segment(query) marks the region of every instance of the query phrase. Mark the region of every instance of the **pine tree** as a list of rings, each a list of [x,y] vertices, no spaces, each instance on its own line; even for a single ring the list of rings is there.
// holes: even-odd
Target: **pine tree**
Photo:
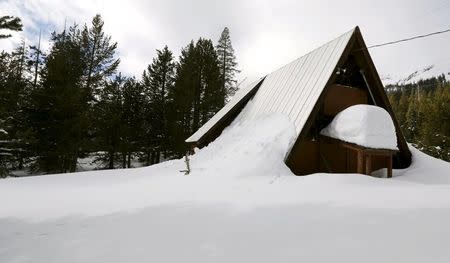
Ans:
[[[169,132],[171,139],[171,150],[179,157],[183,156],[186,149],[184,141],[192,132],[193,107],[194,95],[194,90],[196,89],[198,78],[198,73],[196,63],[196,50],[194,42],[192,40],[186,47],[182,49],[179,61],[176,65],[176,72],[174,89],[169,92],[171,107],[171,111],[169,115]]]
[[[28,64],[34,67],[33,78],[33,86],[35,89],[38,83],[38,78],[40,67],[42,66],[45,55],[42,51],[41,48],[41,31],[39,35],[38,45],[36,46],[30,46],[30,54]]]
[[[142,148],[140,145],[141,141],[140,140],[142,132],[142,126],[144,113],[143,106],[145,97],[144,94],[143,86],[133,78],[128,78],[125,82],[123,88],[123,104],[121,118],[122,129],[121,140],[122,164],[122,168],[131,167],[131,160],[133,153],[140,150]]]
[[[0,19],[0,30],[23,31],[22,30],[23,26],[21,22],[20,18],[11,16],[1,16]],[[0,34],[0,39],[8,38],[12,36],[11,34]]]
[[[177,66],[174,90],[170,93],[174,111],[173,113],[175,126],[170,128],[174,144],[174,149],[180,157],[186,151],[184,139],[195,131],[210,118],[224,105],[225,101],[226,93],[223,87],[220,74],[219,63],[217,55],[211,40],[204,39],[200,38],[195,45],[192,41],[188,46],[183,49]]]
[[[406,115],[408,108],[408,96],[407,92],[403,89],[401,91],[401,95],[398,103],[397,110],[397,118],[400,125],[404,130],[405,127]]]
[[[94,105],[95,116],[94,123],[96,123],[95,130],[96,151],[98,152],[96,162],[104,163],[106,168],[113,169],[118,162],[122,168],[131,167],[131,159],[134,153],[138,152],[142,149],[141,142],[143,139],[143,127],[145,103],[145,96],[143,86],[133,78],[126,78],[118,74],[113,81],[108,81],[104,88],[101,90],[99,102]]]
[[[223,88],[226,92],[228,97],[234,95],[237,89],[236,85],[237,83],[235,74],[240,72],[236,69],[237,64],[236,59],[232,45],[231,41],[230,34],[228,27],[225,27],[217,44],[216,49],[219,61],[219,65],[221,77]]]
[[[23,160],[27,146],[27,134],[28,128],[25,124],[24,108],[27,102],[30,85],[29,78],[30,69],[27,62],[28,50],[23,40],[20,45],[15,48],[4,62],[4,70],[1,92],[3,109],[0,109],[0,117],[2,124],[2,129],[6,130],[8,136],[1,141],[0,148],[6,150],[10,157],[8,161],[10,167],[22,169],[23,164]]]
[[[94,149],[99,153],[95,162],[100,162],[106,164],[105,168],[114,169],[117,160],[116,156],[121,151],[121,145],[122,127],[123,88],[125,78],[119,74],[112,81],[107,81],[105,86],[100,92],[99,96],[100,96],[99,102],[94,105],[92,117],[93,118],[92,123],[95,123],[94,129],[95,133],[94,137],[95,145]]]
[[[420,106],[417,97],[413,91],[409,96],[408,101],[408,108],[406,112],[404,129],[405,133],[404,134],[408,142],[409,141],[415,141],[419,131],[419,108]]]
[[[75,25],[60,34],[52,33],[52,46],[46,59],[41,78],[42,84],[32,92],[32,100],[29,110],[29,126],[33,128],[33,133],[35,137],[34,149],[38,156],[36,165],[38,170],[46,172],[72,172],[76,170],[77,161],[87,137],[88,107],[90,92],[82,84],[83,74],[86,67],[80,43],[81,33]]]
[[[449,161],[450,159],[450,141],[449,143],[450,135],[450,123],[449,125],[450,115],[449,109],[450,99],[449,84],[445,85],[439,84],[436,89],[431,92],[428,96],[428,112],[425,118],[425,123],[423,127],[423,134],[422,143],[425,151],[430,154],[441,159]]]
[[[200,39],[197,43],[196,47],[198,54],[199,63],[201,95],[200,112],[201,119],[198,127],[192,127],[195,132],[199,127],[205,123],[218,111],[224,106],[227,93],[227,91],[222,84],[220,70],[218,66],[218,57],[211,40],[204,39]]]
[[[151,160],[149,156],[153,153],[155,159],[151,162],[159,162],[159,157],[162,152],[165,158],[167,157],[169,146],[169,130],[168,126],[169,120],[168,116],[169,106],[169,91],[173,89],[174,81],[174,71],[175,65],[172,53],[166,45],[162,50],[157,50],[157,56],[143,73],[142,82],[146,91],[148,103],[147,114],[150,121],[148,124],[147,135],[147,160]]]
[[[8,103],[7,96],[8,91],[7,89],[7,85],[9,72],[8,67],[9,69],[10,54],[4,51],[3,50],[0,54],[0,119],[1,121],[4,116],[7,109],[7,101]]]
[[[102,84],[104,84],[105,79],[111,76],[115,73],[120,62],[120,59],[115,58],[115,54],[117,47],[117,42],[111,43],[111,37],[106,35],[103,31],[104,22],[99,14],[98,14],[93,18],[91,27],[84,26],[82,33],[81,44],[83,56],[86,64],[86,68],[83,73],[83,77],[86,89],[95,94]]]
[[[0,178],[4,178],[8,176],[9,174],[8,163],[10,162],[12,155],[13,154],[8,151],[8,148],[4,148],[5,146],[5,142],[10,140],[9,139],[8,132],[4,129],[5,125],[4,126],[4,122],[1,118],[0,121],[0,170]]]

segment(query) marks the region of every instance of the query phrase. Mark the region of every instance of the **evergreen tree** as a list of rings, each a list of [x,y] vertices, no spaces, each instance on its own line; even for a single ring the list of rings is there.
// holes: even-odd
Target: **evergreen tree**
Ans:
[[[96,150],[100,153],[96,161],[104,163],[108,169],[113,169],[116,163],[120,163],[122,168],[131,167],[131,159],[133,154],[141,150],[141,144],[143,127],[145,98],[142,85],[133,78],[124,78],[120,74],[112,81],[108,81],[107,85],[101,90],[99,102],[95,106],[95,131]]]
[[[408,99],[408,108],[406,112],[404,129],[405,131],[404,136],[406,137],[407,141],[414,141],[418,135],[419,129],[419,108],[420,106],[417,97],[414,92],[412,92]]]
[[[22,30],[23,26],[21,22],[20,18],[11,16],[1,16],[0,19],[0,30],[23,31]],[[11,34],[0,34],[0,39],[8,38],[12,36]]]
[[[408,108],[408,95],[404,89],[401,90],[401,95],[398,103],[397,110],[397,117],[398,121],[403,128],[405,127],[406,115]]]
[[[7,96],[8,91],[7,88],[8,76],[9,74],[8,67],[10,59],[10,54],[4,51],[3,50],[0,54],[0,120],[5,117],[5,113],[7,109],[7,101],[8,103]]]
[[[7,151],[3,150],[1,151],[0,152],[0,178],[4,178],[8,176],[9,175],[8,166],[8,162],[12,154]],[[4,141],[8,139],[8,134],[5,129],[1,128],[3,127],[3,122],[4,121],[0,120],[0,141]],[[2,147],[3,145],[0,142],[0,144]]]
[[[157,56],[143,73],[142,82],[146,91],[148,104],[146,116],[149,118],[149,121],[146,134],[148,139],[145,144],[147,147],[147,159],[150,163],[150,155],[153,154],[152,162],[159,162],[160,153],[163,153],[165,158],[167,157],[169,146],[169,130],[168,126],[169,120],[169,99],[168,97],[169,91],[173,89],[175,69],[172,52],[171,52],[166,45],[162,50],[157,50]]]
[[[216,47],[216,49],[219,61],[219,65],[221,77],[223,88],[226,92],[228,96],[232,96],[236,92],[237,86],[236,88],[237,83],[235,74],[240,72],[236,69],[237,65],[236,59],[232,45],[231,41],[230,34],[228,27],[225,27],[221,34],[221,36]]]
[[[450,83],[445,79],[445,75],[439,75],[441,76],[420,80],[415,83],[389,87],[388,92],[388,96],[403,132],[408,141],[421,150],[432,156],[445,160],[450,161],[450,127],[449,123],[450,115],[449,107],[450,103]]]
[[[100,92],[100,98],[98,103],[94,107],[93,121],[96,125],[94,126],[95,134],[95,150],[100,153],[96,160],[105,164],[107,169],[114,169],[117,159],[117,155],[121,149],[121,139],[123,127],[122,118],[123,96],[123,86],[126,80],[119,74],[111,81],[107,81],[105,87]]]
[[[221,79],[218,58],[211,40],[204,39],[200,38],[195,45],[192,41],[187,47],[183,49],[177,66],[174,90],[171,95],[174,111],[173,113],[175,126],[171,128],[174,142],[174,148],[178,155],[182,155],[186,151],[184,140],[187,136],[191,134],[212,117],[225,103],[226,92],[223,87]]]
[[[200,115],[200,121],[197,125],[195,115],[194,118],[193,131],[196,131],[199,127],[205,123],[218,111],[224,106],[227,93],[227,91],[222,84],[220,72],[218,65],[218,58],[211,40],[204,39],[200,39],[196,45],[198,59],[199,75],[199,86],[200,90],[196,94],[200,94],[200,105],[199,109]]]
[[[123,104],[121,118],[122,129],[121,140],[122,168],[131,167],[131,160],[133,153],[134,153],[142,148],[140,145],[141,141],[143,120],[144,111],[142,107],[145,101],[143,86],[133,78],[129,78],[124,82],[123,93]]]
[[[192,132],[192,127],[194,92],[196,88],[198,79],[196,67],[196,51],[194,42],[192,40],[186,47],[182,49],[179,61],[176,65],[175,87],[169,93],[171,104],[171,111],[169,115],[170,121],[169,132],[172,144],[171,147],[174,153],[179,157],[185,153],[186,149],[184,141]]]
[[[0,128],[5,130],[7,134],[6,138],[3,138],[0,143],[0,149],[7,152],[9,156],[8,162],[10,167],[22,169],[23,164],[23,160],[27,146],[27,132],[29,129],[25,124],[24,108],[29,97],[29,69],[27,62],[28,50],[23,40],[20,45],[12,51],[9,56],[3,56],[4,59],[2,71],[3,71],[0,90],[2,101],[2,106],[0,110],[0,119],[2,123]]]
[[[111,37],[106,35],[103,30],[104,23],[100,15],[98,14],[93,18],[91,27],[84,26],[82,33],[82,43],[81,45],[83,56],[86,66],[85,70],[83,72],[83,79],[87,90],[94,94],[96,93],[98,88],[104,83],[105,79],[111,76],[115,73],[120,62],[120,59],[115,58],[115,54],[117,47],[117,42],[111,43]]]
[[[32,128],[36,140],[33,148],[37,154],[37,167],[40,171],[49,172],[72,172],[76,170],[77,160],[87,137],[88,104],[90,92],[82,84],[83,73],[86,66],[83,59],[82,49],[80,45],[81,32],[75,25],[60,34],[52,33],[52,47],[45,61],[45,65],[42,71],[42,84],[32,92],[32,102],[29,111],[29,124]]]
[[[450,161],[450,145],[449,141],[450,137],[450,127],[449,122],[450,118],[450,114],[448,109],[450,104],[450,86],[448,85],[440,85],[426,96],[426,102],[425,109],[426,113],[421,128],[421,137],[417,144],[427,153],[444,160]]]
[[[28,62],[29,65],[34,67],[33,78],[33,85],[34,89],[37,86],[38,82],[38,77],[40,68],[43,64],[45,55],[42,51],[41,48],[41,32],[39,36],[38,45],[36,46],[30,46],[30,54]]]

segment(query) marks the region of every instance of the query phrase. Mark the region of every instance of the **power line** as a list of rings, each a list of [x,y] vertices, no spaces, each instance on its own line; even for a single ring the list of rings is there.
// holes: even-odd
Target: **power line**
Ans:
[[[421,35],[416,36],[408,38],[398,40],[384,43],[380,44],[373,45],[366,48],[368,49],[385,46],[409,41],[413,40],[427,37],[431,36],[445,33],[450,32],[450,29],[446,29],[448,30],[439,31],[427,34]]]

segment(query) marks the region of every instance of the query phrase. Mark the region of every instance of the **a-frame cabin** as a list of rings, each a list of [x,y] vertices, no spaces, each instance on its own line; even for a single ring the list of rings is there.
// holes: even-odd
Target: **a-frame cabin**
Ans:
[[[365,104],[374,105],[384,108],[391,116],[396,129],[398,151],[393,158],[393,164],[395,168],[404,168],[409,166],[411,162],[411,153],[390,105],[383,86],[361,34],[360,29],[357,27],[331,41],[242,89],[233,97],[231,101],[190,137],[185,141],[193,147],[204,147],[220,135],[223,129],[229,125],[239,114],[242,121],[273,112],[283,113],[288,116],[295,126],[298,137],[286,159],[286,163],[295,174],[302,175],[320,172],[356,172],[356,155],[349,152],[338,143],[322,143],[319,134],[321,129],[328,125],[336,114],[350,106],[358,104]],[[387,167],[384,159],[374,157],[371,161],[372,170],[383,167]]]

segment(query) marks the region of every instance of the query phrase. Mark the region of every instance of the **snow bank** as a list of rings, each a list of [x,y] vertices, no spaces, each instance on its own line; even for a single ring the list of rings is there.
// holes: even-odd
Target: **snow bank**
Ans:
[[[220,137],[206,147],[198,151],[192,158],[192,165],[193,175],[204,175],[213,176],[217,175],[228,176],[245,176],[257,174],[274,176],[283,175],[293,175],[285,164],[284,160],[291,146],[295,141],[296,137],[294,125],[290,122],[287,116],[279,113],[269,114],[250,121],[240,122],[239,119],[223,131]]]
[[[332,122],[325,128],[321,132],[321,134],[330,137],[362,146],[371,148],[388,149],[392,149],[397,150],[397,142],[395,130],[395,127],[388,112],[382,108],[370,105],[361,105],[363,104],[349,107],[336,115]]]
[[[412,145],[409,145],[409,148],[412,154],[412,161],[411,165],[407,169],[399,170],[395,170],[394,177],[395,175],[395,180],[413,182],[430,185],[450,185],[450,163],[444,161],[433,157],[426,154],[413,147]]]
[[[236,179],[250,178],[252,186],[268,184],[283,175],[293,175],[283,161],[295,137],[295,129],[286,116],[279,114],[272,114],[246,122],[235,121],[224,131],[220,137],[191,157],[190,163],[192,171],[188,177],[180,171],[185,169],[184,160],[174,160],[148,167],[123,170],[112,170],[96,171],[68,174],[61,174],[0,180],[0,197],[4,200],[15,200],[0,206],[0,218],[9,216],[25,218],[33,220],[42,220],[67,216],[95,216],[139,209],[150,206],[157,206],[170,203],[188,202],[203,203],[226,203],[235,198],[246,199],[247,193],[241,189],[248,189],[248,185]],[[256,200],[248,199],[243,203],[256,202]],[[258,197],[258,203],[267,201]]]
[[[98,171],[0,180],[0,258],[0,262],[35,262],[39,263],[64,262],[224,262],[418,262],[449,262],[448,245],[450,241],[450,164],[434,159],[412,148],[413,164],[409,169],[394,171],[394,178],[389,180],[354,174],[319,174],[301,177],[280,175],[292,175],[283,162],[294,136],[293,127],[284,115],[268,115],[250,122],[240,122],[239,118],[216,140],[191,158],[192,173],[188,176],[178,172],[184,168],[183,160],[174,160],[144,168]]]

